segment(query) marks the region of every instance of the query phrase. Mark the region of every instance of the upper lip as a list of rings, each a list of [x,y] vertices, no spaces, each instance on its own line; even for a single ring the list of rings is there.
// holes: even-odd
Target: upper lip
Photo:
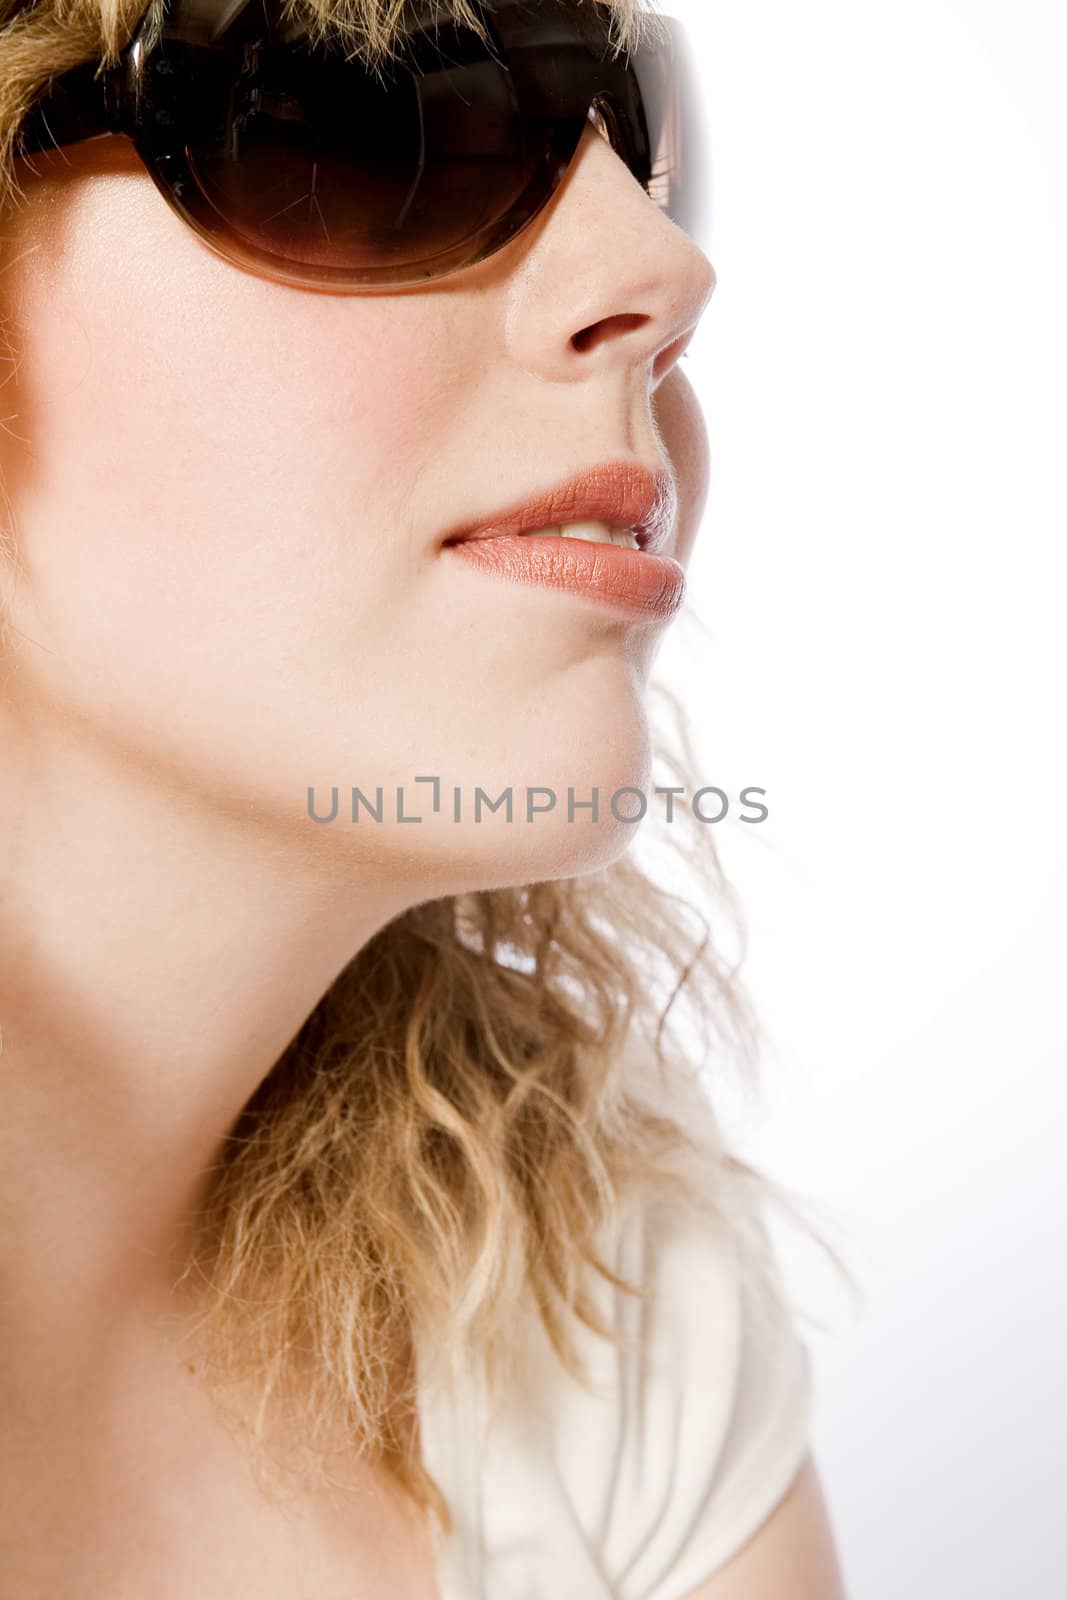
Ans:
[[[517,505],[513,505],[448,533],[443,543],[447,544],[508,534],[517,534],[587,520],[603,521],[610,526],[632,529],[641,550],[651,553],[661,549],[670,540],[677,514],[678,498],[674,475],[666,469],[651,470],[636,464],[618,461],[603,463]]]

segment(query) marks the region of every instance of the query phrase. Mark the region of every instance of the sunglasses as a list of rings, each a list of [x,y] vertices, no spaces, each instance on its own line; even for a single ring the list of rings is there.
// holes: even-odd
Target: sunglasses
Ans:
[[[681,229],[701,242],[707,201],[697,75],[684,30],[672,17],[648,17],[650,37],[623,55],[610,40],[611,8],[599,0],[475,0],[474,10],[486,33],[440,18],[440,2],[414,0],[393,60],[374,70],[333,44],[310,41],[307,22],[286,13],[286,0],[153,0],[116,64],[105,70],[91,60],[52,80],[25,118],[15,152],[20,157],[113,133],[126,135],[169,206],[221,257],[266,277],[299,287],[364,292],[426,283],[463,269],[499,251],[544,209],[561,183],[592,120],[644,190]]]

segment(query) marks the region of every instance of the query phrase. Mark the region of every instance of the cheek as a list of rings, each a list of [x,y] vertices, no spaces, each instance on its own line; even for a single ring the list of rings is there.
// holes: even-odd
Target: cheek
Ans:
[[[330,664],[332,651],[386,630],[410,585],[403,580],[412,535],[401,519],[411,475],[443,443],[457,376],[437,349],[430,304],[397,306],[386,298],[311,295],[266,282],[220,261],[173,218],[147,179],[123,175],[76,186],[62,229],[63,249],[47,239],[17,298],[21,353],[17,429],[27,447],[4,464],[24,576],[19,597],[28,630],[51,650],[56,691],[152,696],[225,688],[275,704]],[[126,254],[116,258],[114,239],[134,241]]]

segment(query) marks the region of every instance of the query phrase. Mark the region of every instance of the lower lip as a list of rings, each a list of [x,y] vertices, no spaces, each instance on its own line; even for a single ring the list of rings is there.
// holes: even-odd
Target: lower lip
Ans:
[[[446,547],[482,569],[513,581],[560,589],[583,598],[591,598],[638,617],[661,622],[674,616],[683,602],[686,576],[680,563],[669,557],[605,543],[551,536],[503,534],[460,541]]]

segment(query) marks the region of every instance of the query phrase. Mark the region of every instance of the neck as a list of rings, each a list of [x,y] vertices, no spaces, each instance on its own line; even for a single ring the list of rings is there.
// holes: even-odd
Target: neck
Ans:
[[[6,1335],[33,1342],[42,1329],[112,1325],[125,1309],[165,1305],[205,1179],[235,1118],[338,973],[387,921],[421,897],[314,849],[321,837],[217,813],[81,744],[32,740],[5,726],[5,762],[0,785],[0,1049],[4,1107],[0,1169],[0,1271]]]

